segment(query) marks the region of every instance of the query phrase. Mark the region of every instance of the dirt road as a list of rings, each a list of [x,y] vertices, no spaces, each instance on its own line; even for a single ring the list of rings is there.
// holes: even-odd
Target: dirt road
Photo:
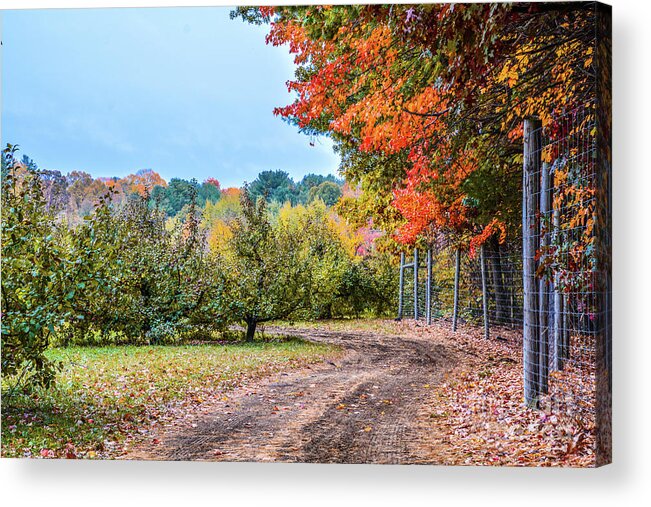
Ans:
[[[310,340],[335,344],[345,348],[346,354],[337,361],[274,376],[247,388],[233,391],[226,398],[209,402],[193,423],[181,428],[177,426],[161,430],[155,444],[143,444],[127,455],[126,459],[305,462],[332,463],[432,463],[423,444],[426,425],[419,423],[418,412],[432,393],[432,389],[454,362],[452,350],[442,344],[425,340],[383,335],[367,332],[344,332],[282,329],[282,333],[296,335]]]

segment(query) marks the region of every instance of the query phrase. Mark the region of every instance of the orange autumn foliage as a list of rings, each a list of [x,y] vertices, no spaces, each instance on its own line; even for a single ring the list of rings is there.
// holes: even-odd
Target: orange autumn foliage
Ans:
[[[267,43],[287,46],[300,70],[286,85],[298,98],[287,106],[276,108],[275,113],[292,120],[305,132],[326,133],[357,152],[382,160],[407,155],[403,176],[381,186],[367,185],[365,190],[393,195],[392,205],[404,219],[394,230],[397,241],[409,244],[437,229],[463,239],[472,251],[493,234],[504,241],[508,227],[518,229],[516,219],[509,224],[500,209],[484,208],[486,201],[497,205],[502,199],[481,199],[481,184],[476,183],[482,164],[493,163],[511,175],[509,164],[518,163],[510,155],[521,142],[522,117],[539,114],[546,129],[553,128],[556,117],[568,108],[583,103],[589,92],[593,36],[589,29],[594,12],[584,5],[557,4],[462,4],[276,7],[261,7],[252,15],[254,20],[271,22]],[[362,164],[357,177],[364,178],[370,167]],[[508,153],[509,163],[493,162]],[[474,180],[474,194],[469,193],[467,183]],[[251,16],[250,9],[242,8],[243,16]],[[372,169],[383,175],[382,166]]]

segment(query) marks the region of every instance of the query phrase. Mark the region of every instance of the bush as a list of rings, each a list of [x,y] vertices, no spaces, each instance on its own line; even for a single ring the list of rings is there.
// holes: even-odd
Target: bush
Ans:
[[[39,170],[18,163],[15,158],[16,148],[8,144],[2,155],[2,370],[5,375],[29,379],[33,382],[47,385],[52,381],[56,366],[45,357],[44,353],[56,328],[76,326],[85,319],[81,294],[95,293],[101,285],[95,267],[102,248],[97,242],[96,223],[91,217],[86,221],[84,234],[71,235],[64,225],[57,221],[46,205]],[[101,200],[98,206],[97,218],[106,214],[107,201]]]

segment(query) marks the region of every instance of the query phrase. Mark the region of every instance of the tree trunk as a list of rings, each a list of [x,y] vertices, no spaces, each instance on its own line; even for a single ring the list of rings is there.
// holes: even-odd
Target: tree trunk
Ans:
[[[332,319],[332,314],[333,316],[332,309],[332,303],[328,303],[325,307],[320,313],[320,314],[317,319]]]
[[[246,321],[247,323],[246,338],[246,342],[250,343],[254,341],[254,337],[257,324],[257,320],[252,319]]]

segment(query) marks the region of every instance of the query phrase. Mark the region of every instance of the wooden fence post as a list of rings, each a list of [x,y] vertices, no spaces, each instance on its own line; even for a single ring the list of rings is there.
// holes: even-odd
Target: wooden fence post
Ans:
[[[482,280],[482,305],[483,309],[484,331],[484,336],[486,340],[490,338],[489,322],[488,305],[488,295],[486,275],[486,269],[484,251],[484,245],[482,244],[480,248],[481,282]]]
[[[432,320],[431,315],[431,293],[432,271],[432,251],[430,247],[427,251],[427,270],[426,293],[426,321],[428,325],[431,325]]]
[[[538,229],[537,224],[539,173],[541,157],[541,122],[537,119],[525,119],[524,124],[523,191],[523,287],[524,291],[523,312],[523,354],[524,396],[525,404],[531,408],[537,408],[539,395],[539,341],[537,311],[538,313],[538,285],[536,281],[536,258]]]
[[[398,313],[398,319],[402,321],[403,313],[403,305],[404,283],[404,272],[405,256],[404,252],[401,252],[400,257],[399,285],[399,290]]]
[[[416,247],[414,250],[414,258],[413,269],[414,277],[413,275],[414,281],[414,319],[417,321],[419,317],[418,300],[418,269],[419,261],[418,250]]]
[[[459,295],[459,286],[460,264],[460,250],[458,247],[456,251],[455,264],[454,292],[453,322],[453,331],[456,331],[458,326],[458,317]]]

